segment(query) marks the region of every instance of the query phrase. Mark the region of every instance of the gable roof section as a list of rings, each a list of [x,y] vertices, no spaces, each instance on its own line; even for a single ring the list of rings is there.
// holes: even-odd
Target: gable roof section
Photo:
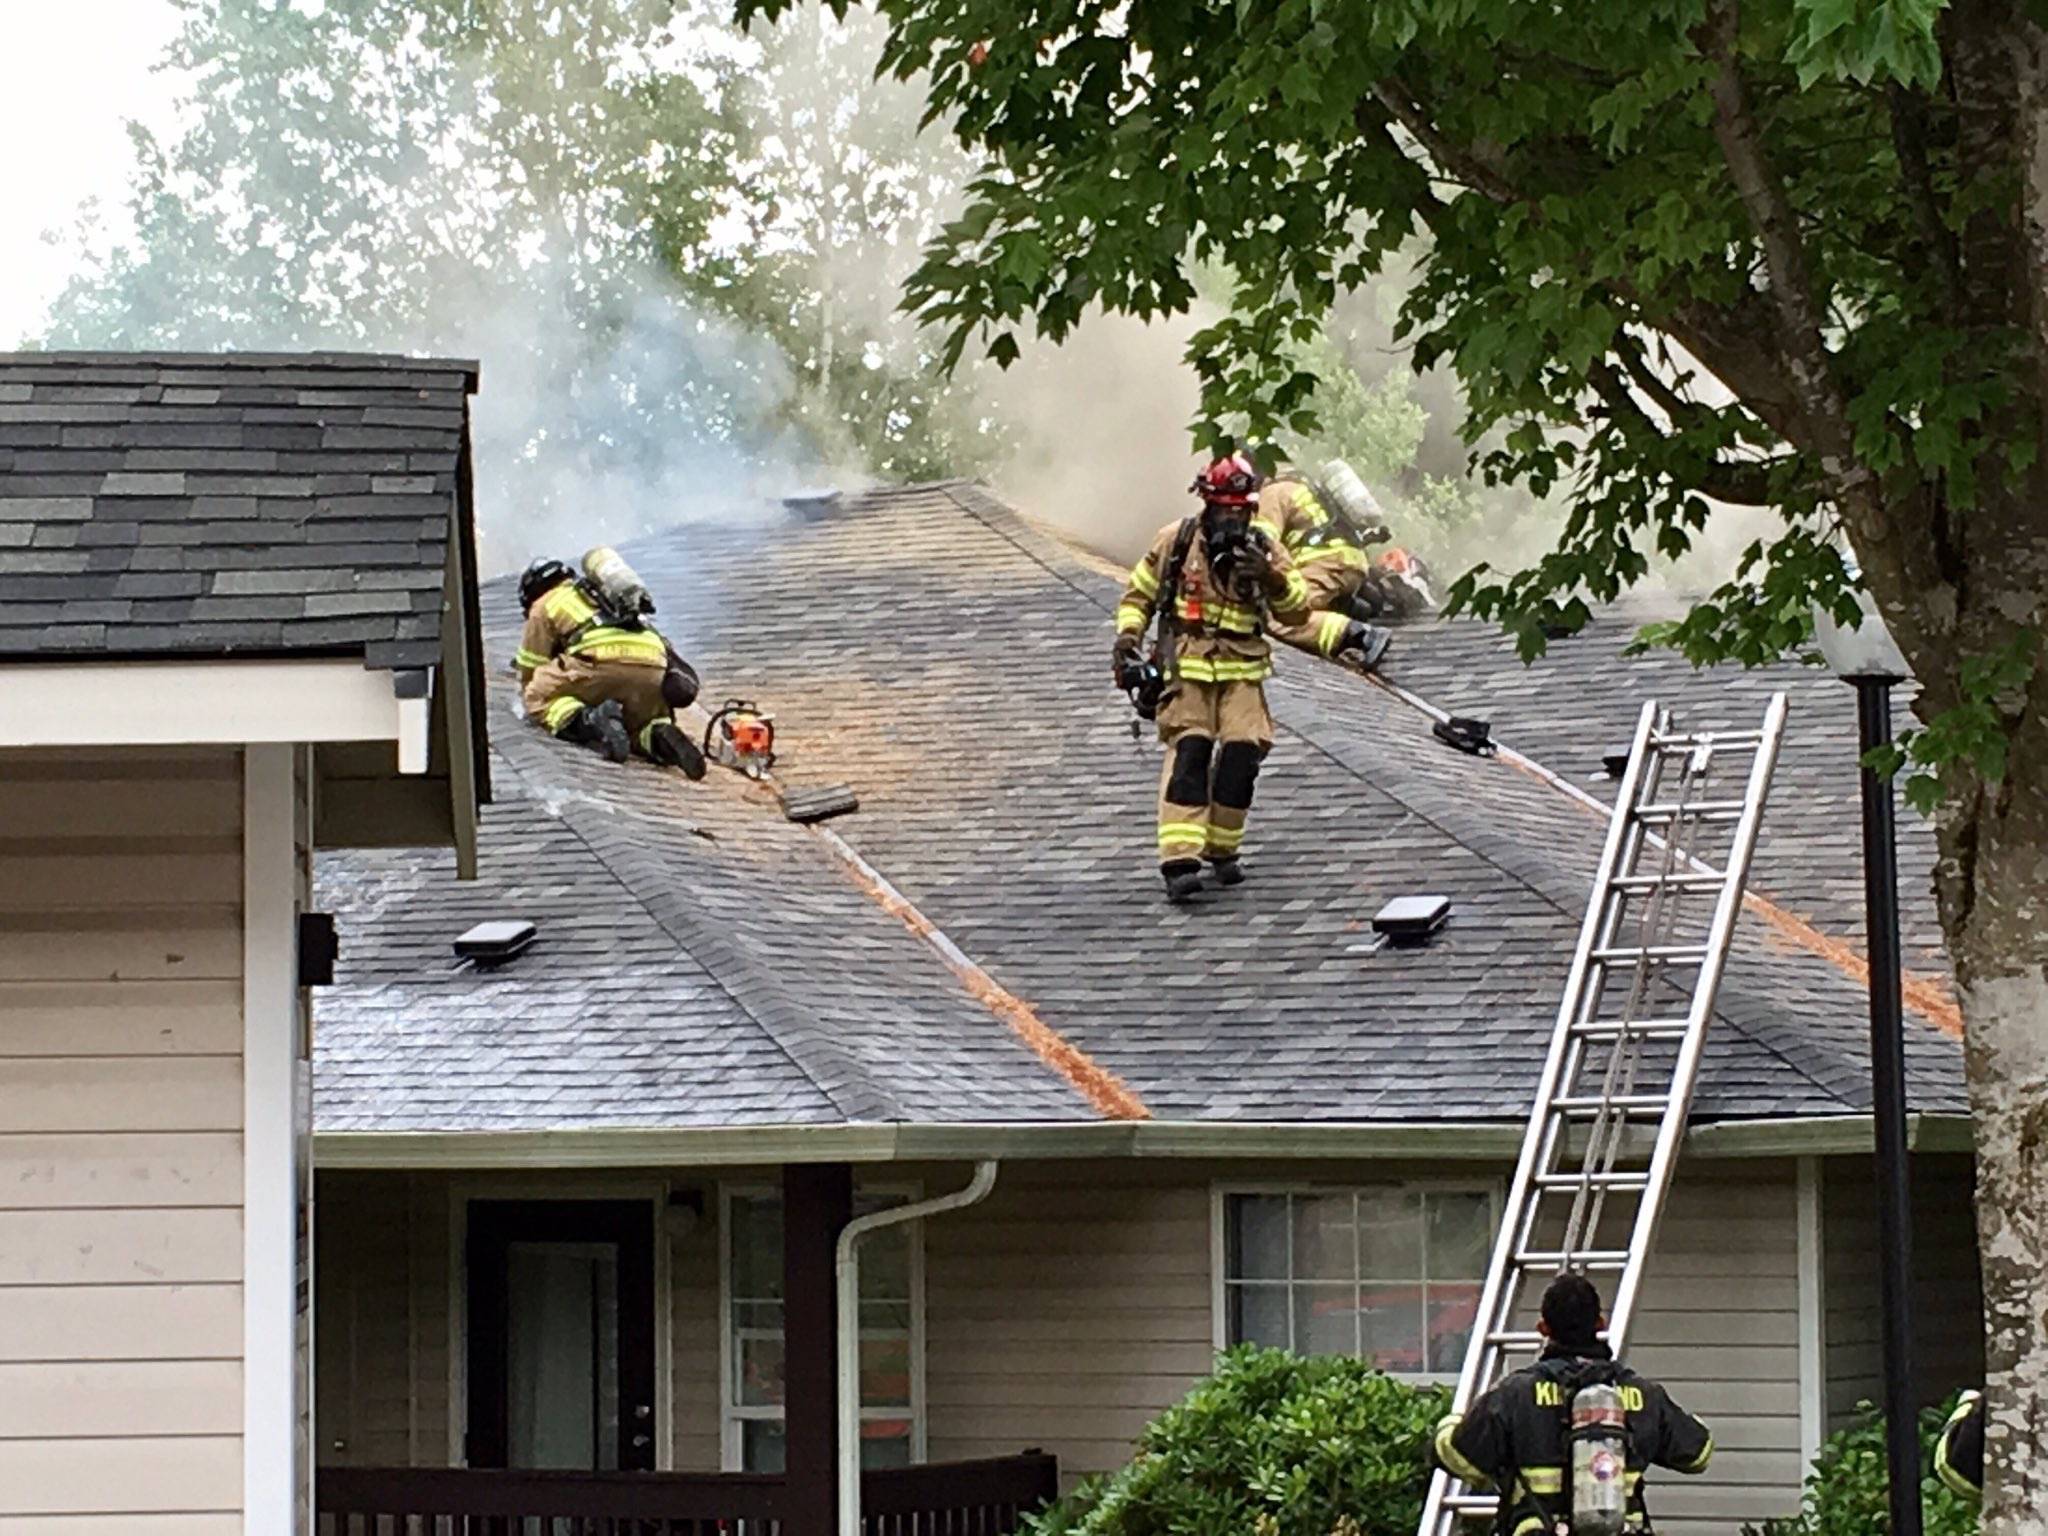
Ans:
[[[1116,579],[974,487],[946,484],[850,496],[830,518],[750,529],[681,528],[628,551],[663,602],[664,627],[707,679],[707,700],[743,691],[774,711],[789,780],[852,783],[862,809],[830,826],[988,974],[1165,1120],[1318,1123],[1517,1121],[1527,1113],[1602,837],[1601,817],[1538,776],[1438,746],[1421,711],[1389,691],[1290,653],[1270,694],[1280,730],[1254,805],[1247,887],[1182,910],[1159,902],[1151,852],[1156,756],[1104,676]],[[673,903],[665,931],[803,1065],[820,1118],[1033,1119],[1086,1112],[1068,1088],[998,1033],[917,946],[876,928],[857,891],[743,782],[720,772],[699,786],[637,766],[620,771],[508,725],[503,747],[532,794],[566,817],[564,796],[597,796],[622,829],[643,816],[658,835],[615,863],[643,906]],[[1839,967],[1745,914],[1720,1000],[1695,1111],[1701,1120],[1851,1114],[1868,1106],[1864,993]],[[1546,740],[1596,771],[1611,732],[1572,728],[1596,679],[1630,724],[1645,692],[1613,645],[1563,644],[1531,674],[1469,625],[1431,622],[1404,630],[1389,668],[1404,683],[1486,671],[1450,704],[1493,716],[1509,741]],[[352,910],[347,927],[380,953],[323,1000],[323,1042],[344,997],[353,1039],[374,1035],[367,981],[420,1037],[461,1026],[458,1010],[424,994],[384,935],[419,920],[409,911]],[[1836,881],[1839,848],[1797,826],[1774,797],[1752,887]],[[1856,769],[1797,697],[1781,780],[1826,801]],[[1369,918],[1388,897],[1428,891],[1453,897],[1452,926],[1421,951],[1376,948]],[[1913,1030],[1915,1108],[1961,1108],[1958,1048],[1930,1027]],[[493,660],[511,649],[515,612],[502,584],[486,593]],[[351,1124],[370,1129],[411,1114],[399,1094],[358,1099]],[[1746,679],[1727,724],[1753,725],[1766,681],[1809,682],[1785,668],[1778,679]],[[891,1097],[864,1100],[847,1085],[886,1056]],[[351,861],[325,861],[340,907],[356,908]],[[1686,680],[1678,715],[1692,726],[1694,695],[1718,699],[1719,676]],[[680,827],[690,820],[718,832],[709,848]],[[597,1117],[647,1108],[590,1103]],[[331,1120],[323,1043],[322,1128]],[[805,1015],[832,1027],[802,1035]]]
[[[467,398],[477,387],[475,363],[362,355],[0,353],[0,645],[0,660],[360,655],[372,669],[438,665],[449,540],[468,509]]]

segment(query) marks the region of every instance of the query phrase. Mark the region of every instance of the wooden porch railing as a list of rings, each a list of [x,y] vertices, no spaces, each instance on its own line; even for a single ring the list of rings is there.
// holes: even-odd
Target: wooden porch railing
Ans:
[[[405,1468],[320,1468],[315,1479],[318,1536],[831,1536],[796,1531],[787,1524],[786,1480],[774,1474],[599,1473]],[[873,1471],[863,1476],[864,1536],[1012,1536],[1024,1515],[1057,1495],[1057,1458],[1033,1451],[1020,1456]]]

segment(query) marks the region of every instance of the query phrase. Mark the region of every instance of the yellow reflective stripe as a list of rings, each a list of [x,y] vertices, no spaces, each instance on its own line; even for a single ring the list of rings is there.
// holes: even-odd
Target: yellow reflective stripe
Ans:
[[[522,648],[515,652],[515,662],[517,666],[529,669],[537,669],[547,663],[549,657]]]
[[[1541,1496],[1552,1495],[1562,1492],[1564,1476],[1563,1467],[1525,1467],[1520,1470],[1520,1480],[1529,1492]]]
[[[1319,616],[1317,630],[1317,643],[1319,651],[1326,657],[1332,655],[1349,629],[1350,621],[1346,616],[1336,613],[1324,613]]]
[[[1462,1415],[1452,1414],[1440,1421],[1435,1432],[1433,1443],[1439,1462],[1456,1476],[1477,1489],[1490,1486],[1490,1476],[1457,1450],[1453,1438],[1463,1422]]]
[[[1129,585],[1148,598],[1156,596],[1160,585],[1159,579],[1146,561],[1141,561],[1132,569]]]
[[[1544,1517],[1538,1515],[1525,1517],[1514,1527],[1513,1536],[1533,1536],[1537,1533],[1544,1531],[1545,1525]]]
[[[667,645],[659,636],[647,631],[629,631],[607,626],[589,631],[569,648],[572,655],[595,660],[643,660],[666,665]]]
[[[1250,524],[1251,528],[1265,534],[1268,538],[1277,542],[1285,542],[1279,525],[1268,518],[1262,517],[1254,517]]]
[[[1179,604],[1179,616],[1185,622],[1192,624],[1200,623],[1219,629],[1249,634],[1256,632],[1260,622],[1260,615],[1254,610],[1228,604],[1211,602],[1199,605],[1184,597]],[[1303,594],[1305,599],[1306,588],[1303,584]]]
[[[1288,609],[1295,609],[1306,606],[1308,599],[1308,590],[1304,579],[1298,570],[1290,569],[1285,577],[1285,599],[1281,606]]]
[[[1116,627],[1120,633],[1140,633],[1145,626],[1148,617],[1145,610],[1134,605],[1124,604],[1117,608],[1115,617]]]
[[[1716,1449],[1711,1431],[1697,1459],[1677,1469],[1684,1473],[1693,1474],[1705,1471]]]
[[[571,583],[564,583],[550,590],[541,600],[549,615],[558,621],[572,627],[588,621],[596,616],[597,608]]]
[[[1946,1424],[1937,1441],[1934,1462],[1937,1475],[1943,1484],[1953,1492],[1966,1499],[1980,1499],[1982,1490],[1953,1465],[1950,1456],[1952,1435],[1967,1415],[1971,1404],[1966,1401]]]
[[[1157,842],[1162,853],[1182,848],[1199,850],[1205,846],[1207,829],[1203,824],[1193,823],[1167,822],[1159,825]]]
[[[563,727],[583,706],[580,700],[564,695],[548,702],[543,711],[542,722],[551,733],[559,734]]]
[[[1240,681],[1260,681],[1272,674],[1272,665],[1269,659],[1256,660],[1186,657],[1177,662],[1178,670],[1183,678],[1197,682],[1212,683]]]
[[[1293,555],[1298,565],[1333,560],[1363,569],[1369,564],[1364,553],[1351,545],[1340,543],[1329,543],[1324,545],[1308,546]]]
[[[1225,828],[1212,825],[1208,829],[1208,846],[1212,849],[1224,851],[1233,851],[1240,847],[1245,835],[1245,828]]]

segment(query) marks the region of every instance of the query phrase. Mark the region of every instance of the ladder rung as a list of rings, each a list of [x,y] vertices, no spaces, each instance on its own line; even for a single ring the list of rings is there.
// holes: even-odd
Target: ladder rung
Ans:
[[[1688,822],[1703,823],[1723,823],[1737,820],[1746,808],[1741,801],[1703,801],[1694,804],[1658,803],[1633,807],[1632,814],[1636,819],[1644,822],[1667,823],[1681,817]]]
[[[1647,1174],[1635,1172],[1615,1173],[1546,1174],[1536,1176],[1534,1183],[1543,1190],[1575,1190],[1580,1189],[1634,1191],[1646,1190],[1650,1184]]]
[[[1718,749],[1723,748],[1755,747],[1762,744],[1763,737],[1760,731],[1734,731],[1726,733],[1706,732],[1667,735],[1650,735],[1650,744],[1659,750],[1689,750],[1703,745]]]
[[[1567,1255],[1557,1251],[1528,1250],[1517,1252],[1514,1257],[1516,1263],[1525,1268],[1620,1270],[1626,1267],[1630,1256],[1623,1250],[1587,1250]]]
[[[1570,1032],[1578,1038],[1616,1040],[1625,1035],[1636,1040],[1682,1039],[1691,1027],[1687,1021],[1658,1020],[1635,1021],[1621,1020],[1590,1020],[1577,1022],[1570,1027]]]
[[[1670,891],[1718,891],[1726,884],[1725,874],[1685,873],[1683,874],[1617,876],[1609,882],[1613,889],[1624,891],[1652,891],[1660,889]]]
[[[1670,1105],[1669,1097],[1653,1095],[1616,1095],[1605,1098],[1581,1096],[1567,1096],[1552,1099],[1550,1109],[1567,1115],[1590,1113],[1602,1110],[1628,1115],[1638,1114],[1663,1113]]]
[[[1487,1333],[1486,1342],[1502,1349],[1516,1350],[1543,1347],[1547,1342],[1545,1336],[1533,1330],[1504,1330]]]
[[[1650,945],[1645,946],[1628,946],[1594,949],[1588,957],[1593,961],[1608,965],[1627,963],[1639,963],[1645,960],[1684,964],[1702,963],[1711,953],[1706,945]]]
[[[1490,1495],[1465,1494],[1447,1496],[1442,1502],[1445,1509],[1460,1514],[1492,1515],[1497,1512],[1497,1497]]]

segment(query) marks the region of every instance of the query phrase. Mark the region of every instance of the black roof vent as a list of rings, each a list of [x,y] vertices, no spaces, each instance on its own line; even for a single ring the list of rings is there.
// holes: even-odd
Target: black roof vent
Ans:
[[[1445,925],[1451,909],[1450,898],[1438,895],[1399,896],[1386,903],[1373,919],[1374,931],[1384,936],[1391,945],[1398,947],[1414,947],[1424,944]]]
[[[785,508],[806,519],[815,520],[829,515],[838,508],[842,494],[836,487],[822,486],[797,489],[782,497],[782,503]]]
[[[1602,759],[1603,770],[1610,779],[1620,779],[1625,773],[1631,754],[1626,751],[1606,753]]]
[[[478,923],[455,940],[454,951],[459,958],[482,968],[492,967],[510,961],[531,946],[538,935],[534,923],[514,920],[500,920]]]

